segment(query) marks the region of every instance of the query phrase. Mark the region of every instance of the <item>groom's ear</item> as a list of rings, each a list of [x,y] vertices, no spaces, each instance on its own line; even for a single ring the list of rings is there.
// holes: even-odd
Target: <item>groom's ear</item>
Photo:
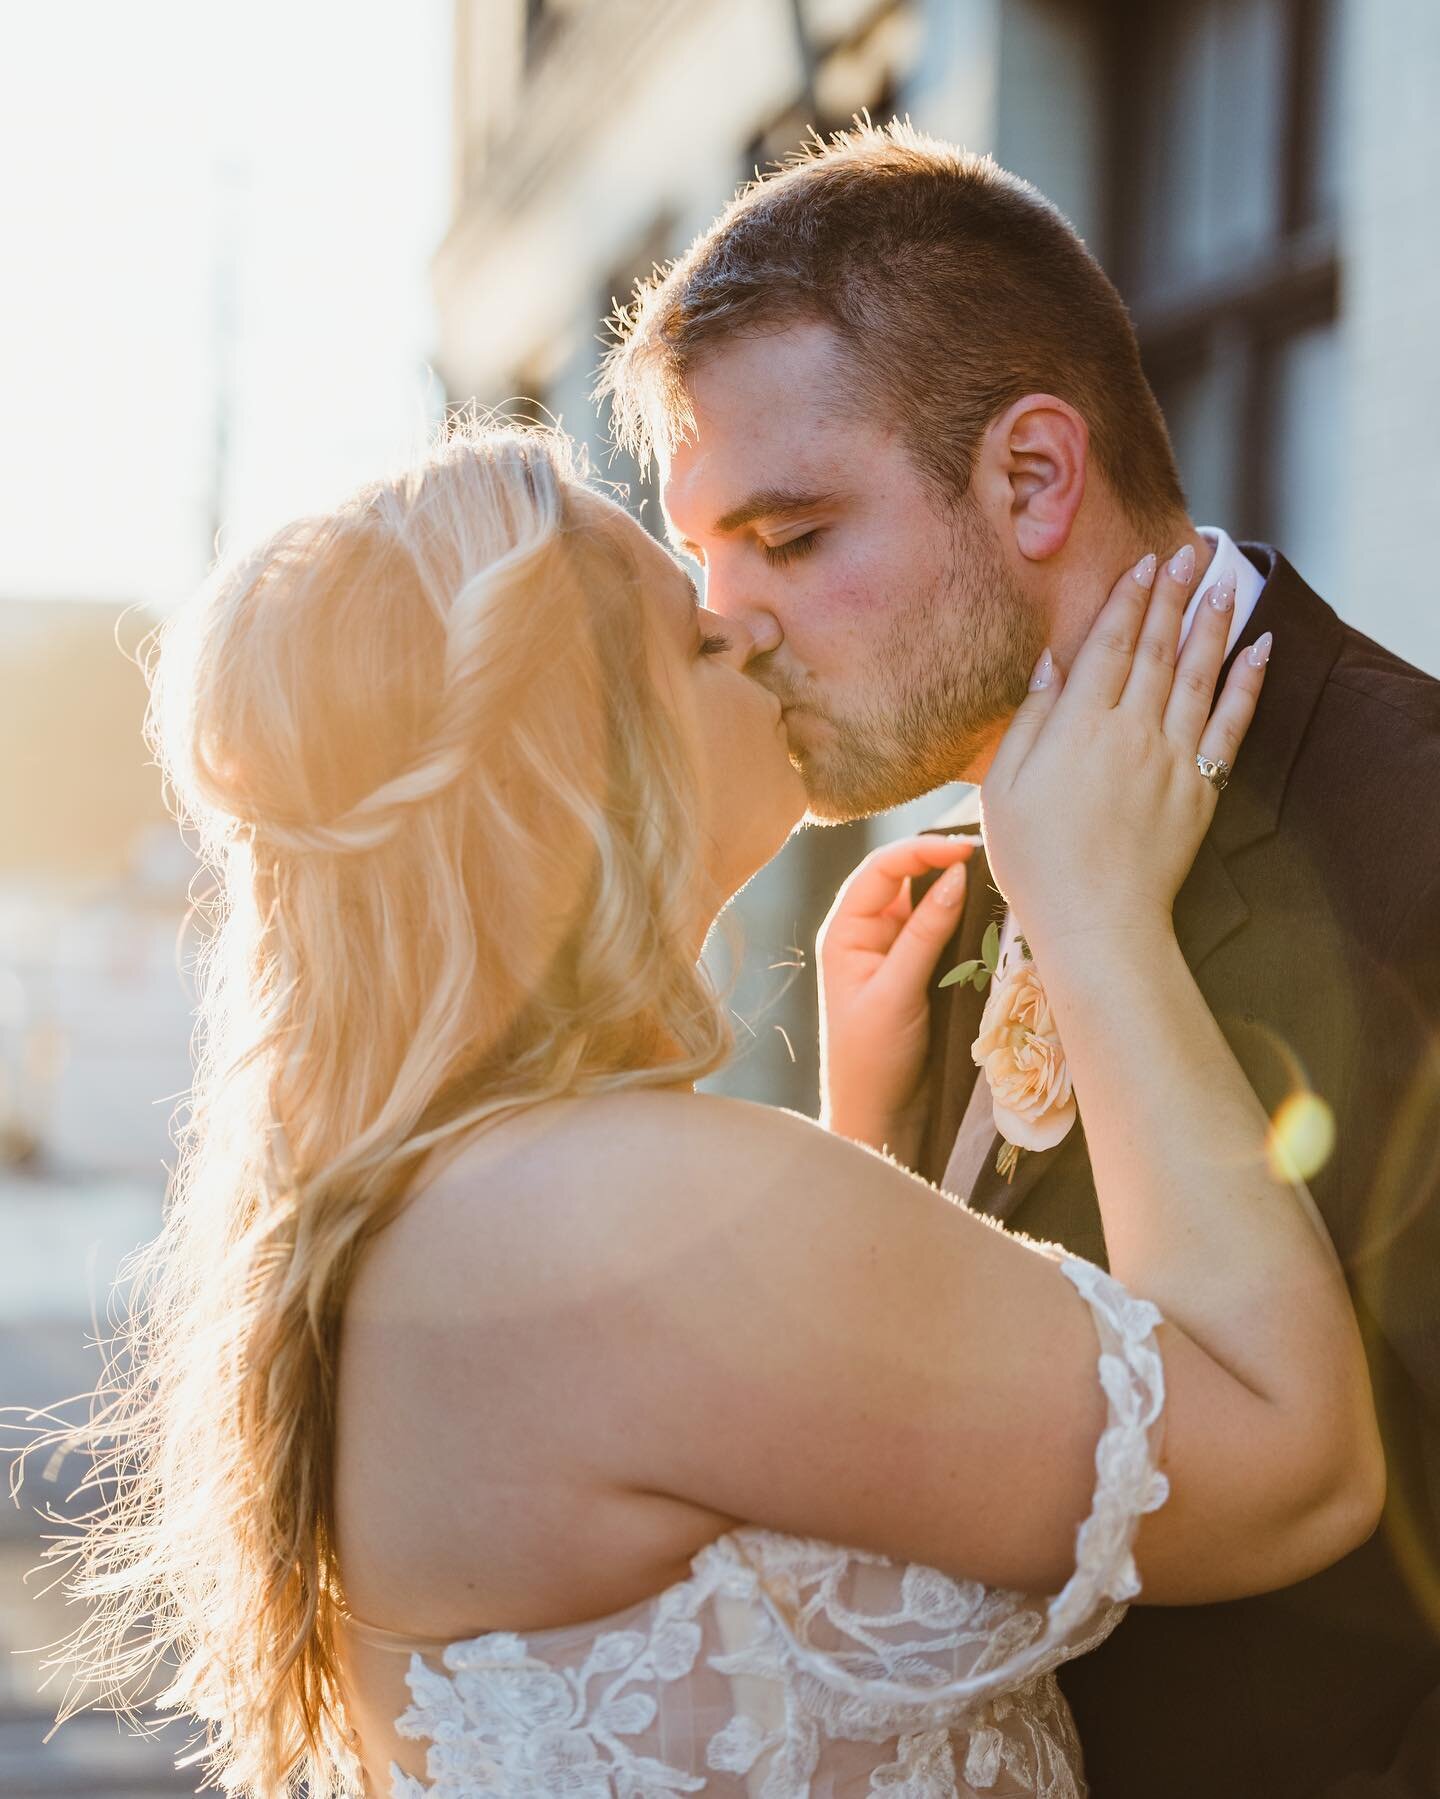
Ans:
[[[1088,427],[1075,408],[1052,394],[1034,394],[1015,402],[990,424],[983,438],[977,471],[982,499],[994,512],[996,525],[1006,525],[1019,554],[1029,560],[1041,561],[1058,553],[1067,543],[1084,494],[1088,457]]]

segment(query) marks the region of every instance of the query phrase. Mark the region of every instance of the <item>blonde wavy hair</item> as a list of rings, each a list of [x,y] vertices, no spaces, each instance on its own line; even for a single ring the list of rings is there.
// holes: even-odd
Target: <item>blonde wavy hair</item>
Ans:
[[[331,515],[299,521],[226,570],[156,636],[149,731],[177,807],[216,877],[201,954],[197,1071],[162,1232],[134,1265],[125,1315],[91,1422],[65,1440],[90,1455],[88,1516],[52,1546],[87,1617],[51,1659],[72,1676],[61,1718],[89,1703],[181,1707],[204,1722],[187,1758],[233,1794],[319,1798],[358,1790],[335,1653],[340,1588],[330,1494],[338,1325],[358,1255],[413,1194],[424,1163],[488,1123],[555,1097],[700,1078],[722,1064],[730,1048],[727,1014],[694,961],[697,878],[693,771],[647,673],[640,584],[614,506],[588,488],[564,438],[544,430],[470,426],[400,477],[367,488]]]

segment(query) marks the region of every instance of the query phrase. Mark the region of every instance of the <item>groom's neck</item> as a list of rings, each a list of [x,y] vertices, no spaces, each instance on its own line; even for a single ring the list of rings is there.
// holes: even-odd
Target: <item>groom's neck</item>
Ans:
[[[1176,518],[1145,536],[1130,521],[1118,516],[1085,529],[1079,520],[1064,553],[1064,564],[1055,568],[1047,602],[1051,622],[1050,645],[1062,668],[1069,668],[1119,577],[1152,550],[1164,563],[1188,543],[1196,552],[1196,591],[1213,556],[1215,546],[1185,517]],[[956,779],[976,784],[984,780],[1009,721],[1008,717],[996,723],[989,735],[976,743]]]
[[[1197,586],[1214,555],[1214,545],[1183,516],[1150,533],[1146,541],[1129,520],[1115,520],[1108,530],[1101,521],[1089,541],[1071,539],[1062,567],[1057,568],[1051,606],[1051,645],[1062,667],[1070,667],[1117,580],[1149,551],[1157,554],[1162,564],[1188,544],[1195,550]]]

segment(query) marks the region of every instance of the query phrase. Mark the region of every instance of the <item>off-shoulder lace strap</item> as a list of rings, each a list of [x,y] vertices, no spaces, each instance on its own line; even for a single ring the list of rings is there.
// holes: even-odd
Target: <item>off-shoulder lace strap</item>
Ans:
[[[1141,1590],[1131,1548],[1140,1517],[1159,1508],[1168,1496],[1168,1482],[1156,1468],[1150,1433],[1165,1403],[1163,1363],[1153,1334],[1163,1319],[1153,1304],[1136,1298],[1096,1265],[1077,1259],[1056,1257],[1061,1270],[1089,1304],[1100,1341],[1099,1379],[1107,1400],[1107,1421],[1094,1453],[1097,1476],[1090,1513],[1077,1532],[1076,1570],[1060,1593],[1045,1601],[1042,1626],[1038,1602],[1010,1622],[1018,1628],[1022,1614],[1036,1621],[1009,1652],[997,1641],[998,1657],[987,1654],[977,1671],[949,1681],[923,1685],[856,1674],[835,1654],[806,1641],[803,1626],[760,1580],[757,1595],[785,1639],[787,1651],[801,1667],[829,1686],[868,1702],[925,1706],[984,1699],[1019,1687],[1095,1643],[1112,1628],[1121,1608]],[[728,1540],[741,1544],[747,1533],[741,1530]]]

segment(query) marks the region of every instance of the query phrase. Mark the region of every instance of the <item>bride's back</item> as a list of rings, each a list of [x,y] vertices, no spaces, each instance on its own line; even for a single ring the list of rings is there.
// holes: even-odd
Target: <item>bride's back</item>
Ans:
[[[621,1099],[555,1103],[490,1129],[455,1155],[366,1252],[345,1311],[339,1367],[334,1499],[340,1562],[350,1612],[407,1636],[450,1641],[497,1629],[534,1632],[616,1614],[683,1579],[696,1552],[732,1521],[679,1500],[622,1488],[607,1470],[624,1422],[625,1394],[598,1376],[598,1314],[623,1302],[606,1259],[586,1252],[600,1221],[614,1218],[614,1165],[603,1149],[633,1105]],[[339,1639],[347,1703],[367,1768],[424,1772],[424,1747],[401,1740],[393,1726],[410,1701],[406,1656],[343,1627]],[[641,1127],[634,1149],[643,1156],[651,1128]]]
[[[617,1097],[545,1105],[481,1134],[449,1161],[366,1251],[345,1309],[339,1364],[335,1488],[337,1538],[350,1610],[420,1635],[461,1635],[482,1628],[545,1628],[616,1611],[682,1575],[695,1551],[733,1522],[721,1513],[626,1485],[622,1470],[634,1419],[616,1355],[628,1292],[665,1277],[665,1266],[639,1242],[616,1243],[634,1167],[672,1154],[666,1114],[689,1110],[679,1096]]]

